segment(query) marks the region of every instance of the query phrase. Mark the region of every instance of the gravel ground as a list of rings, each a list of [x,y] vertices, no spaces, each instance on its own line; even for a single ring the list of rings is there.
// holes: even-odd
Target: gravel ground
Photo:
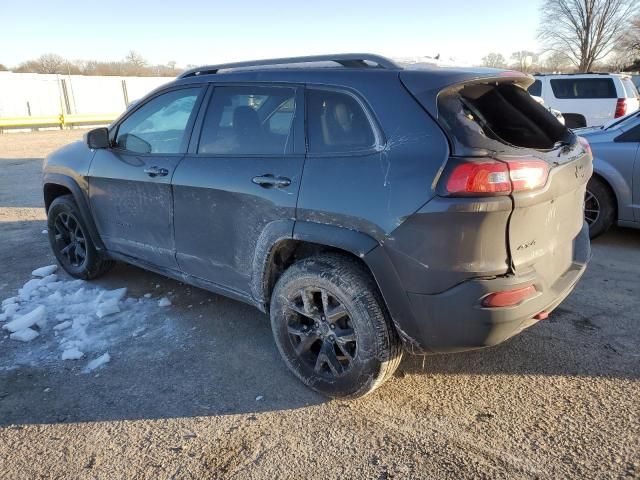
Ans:
[[[640,231],[616,229],[594,242],[592,264],[575,291],[550,318],[501,345],[484,351],[428,357],[406,357],[395,377],[371,396],[351,402],[328,401],[305,388],[285,369],[272,340],[267,317],[249,306],[122,264],[95,283],[106,288],[128,287],[130,295],[169,295],[174,304],[165,311],[173,326],[170,334],[128,339],[112,346],[112,361],[94,375],[83,374],[73,361],[25,362],[0,372],[0,478],[455,478],[640,478]],[[34,268],[54,263],[46,239],[40,191],[41,159],[47,152],[81,135],[78,130],[0,135],[0,300],[14,295]],[[0,363],[7,364],[32,346],[0,337]],[[167,319],[150,318],[149,328]]]

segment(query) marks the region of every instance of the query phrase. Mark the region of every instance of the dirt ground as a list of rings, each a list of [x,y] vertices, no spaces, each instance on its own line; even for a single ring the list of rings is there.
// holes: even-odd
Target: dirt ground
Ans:
[[[640,231],[615,229],[593,243],[593,260],[583,280],[552,317],[499,346],[484,351],[427,357],[406,357],[395,377],[372,395],[356,401],[328,401],[308,390],[285,369],[272,340],[267,317],[249,306],[122,264],[95,283],[110,288],[127,286],[130,295],[138,297],[152,290],[155,295],[171,295],[173,304],[167,311],[173,326],[171,335],[127,340],[112,347],[112,361],[94,375],[82,374],[73,361],[17,363],[0,371],[0,479],[37,478],[375,478],[581,478],[640,478]],[[40,168],[45,153],[80,136],[78,130],[0,135],[0,300],[15,295],[35,268],[55,262],[47,243],[40,190]],[[0,364],[9,365],[40,339],[24,344],[0,336]]]

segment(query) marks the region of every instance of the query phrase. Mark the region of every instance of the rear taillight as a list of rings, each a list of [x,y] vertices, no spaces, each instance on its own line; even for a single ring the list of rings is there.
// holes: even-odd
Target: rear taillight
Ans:
[[[536,189],[545,185],[548,175],[548,166],[546,162],[528,157],[517,158],[480,160],[470,159],[457,164],[450,172],[446,181],[446,192],[451,195],[503,195],[511,193]]]
[[[498,161],[490,160],[488,161],[462,163],[456,166],[449,176],[446,186],[448,192],[452,194],[470,194],[474,193],[481,194],[499,193],[503,192],[507,193],[511,191],[511,186],[507,164]]]
[[[621,98],[617,100],[615,112],[614,114],[614,118],[618,118],[626,115],[627,111],[627,105],[626,100],[627,99]]]

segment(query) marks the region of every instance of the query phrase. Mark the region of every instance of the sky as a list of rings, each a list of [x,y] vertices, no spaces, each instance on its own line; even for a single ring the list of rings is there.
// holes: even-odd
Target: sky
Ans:
[[[121,60],[133,49],[154,65],[174,61],[180,66],[290,56],[330,53],[365,52],[394,57],[435,56],[452,57],[462,63],[479,63],[488,52],[499,52],[508,59],[512,52],[523,49],[537,51],[539,47],[536,36],[539,19],[539,0],[516,2],[512,0],[454,0],[368,1],[352,0],[244,1],[186,0],[166,2],[147,0],[61,1],[40,0],[18,1],[0,0],[0,63],[11,67],[45,53],[56,53],[70,59]]]

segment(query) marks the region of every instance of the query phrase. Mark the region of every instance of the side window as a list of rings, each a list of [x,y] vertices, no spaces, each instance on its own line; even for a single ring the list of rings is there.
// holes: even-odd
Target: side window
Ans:
[[[604,77],[606,78],[588,78],[566,79],[554,79],[550,80],[551,86],[555,97],[559,99],[585,99],[608,98],[617,98],[616,90],[613,79]]]
[[[120,124],[115,141],[117,148],[123,149],[136,153],[152,153],[161,154],[182,153],[184,149],[185,130],[201,90],[201,87],[174,90],[153,98],[127,118]]]
[[[292,128],[295,111],[295,89],[283,87],[238,86],[240,87],[216,87],[205,115],[197,153],[208,154],[223,154],[240,155],[247,154],[282,155],[286,153],[288,146],[292,145]]]
[[[541,97],[542,89],[541,81],[540,80],[536,80],[533,84],[529,86],[528,91],[530,95],[534,96]]]
[[[341,153],[362,151],[374,147],[376,140],[374,131],[368,118],[358,101],[349,94],[329,90],[307,89],[307,124],[309,153]]]

